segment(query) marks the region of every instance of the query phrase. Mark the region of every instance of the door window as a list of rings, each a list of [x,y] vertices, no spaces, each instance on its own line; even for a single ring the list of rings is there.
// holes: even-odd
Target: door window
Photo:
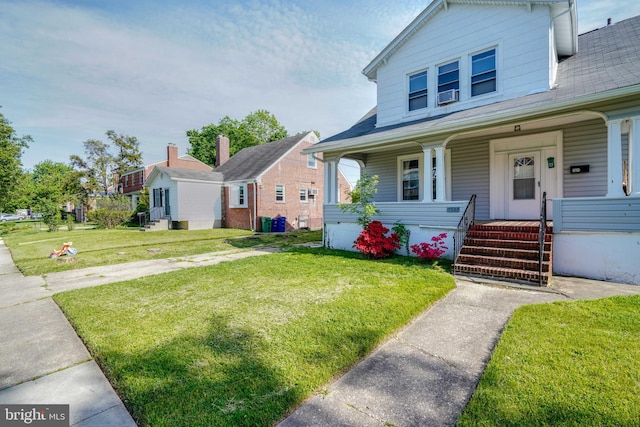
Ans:
[[[535,161],[533,157],[519,157],[514,159],[513,168],[513,196],[514,200],[528,200],[535,199]]]

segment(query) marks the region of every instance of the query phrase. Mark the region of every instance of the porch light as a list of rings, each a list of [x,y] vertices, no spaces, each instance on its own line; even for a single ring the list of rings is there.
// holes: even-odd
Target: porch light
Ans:
[[[514,132],[518,132],[521,131],[521,126],[519,125],[515,125],[514,128]]]

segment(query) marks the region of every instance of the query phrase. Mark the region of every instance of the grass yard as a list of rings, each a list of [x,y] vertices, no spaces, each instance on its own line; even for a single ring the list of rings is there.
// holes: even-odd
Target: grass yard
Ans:
[[[177,230],[150,232],[141,232],[136,228],[124,228],[109,230],[87,229],[76,229],[72,231],[65,231],[50,232],[26,226],[15,229],[1,237],[10,248],[17,267],[26,275],[39,275],[53,272],[134,261],[185,256],[253,246],[268,243],[283,245],[323,239],[320,231],[308,232],[300,231],[278,235],[264,235],[269,237],[265,240],[250,237],[254,234],[248,230],[225,229],[195,230]],[[73,247],[79,250],[72,263],[61,263],[48,257],[50,253],[61,248],[64,242],[73,242]],[[161,252],[148,253],[147,249],[158,248]],[[241,237],[248,237],[247,241],[237,241]]]
[[[54,297],[109,378],[140,426],[269,426],[280,419],[337,375],[347,370],[389,336],[453,288],[455,280],[442,267],[425,265],[403,258],[381,261],[364,260],[358,253],[299,248],[286,252],[130,281],[58,294]]]
[[[614,297],[600,300],[527,306],[518,309],[508,324],[474,395],[458,422],[458,426],[536,426],[551,425],[574,426],[640,426],[640,296],[627,297]]]

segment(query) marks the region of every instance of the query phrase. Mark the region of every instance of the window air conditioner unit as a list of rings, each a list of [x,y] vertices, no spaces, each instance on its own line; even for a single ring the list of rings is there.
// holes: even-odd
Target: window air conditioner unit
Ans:
[[[308,195],[311,196],[317,196],[318,194],[318,189],[316,188],[309,188],[308,191]]]
[[[441,92],[438,93],[438,105],[442,105],[458,101],[458,89],[452,89]]]

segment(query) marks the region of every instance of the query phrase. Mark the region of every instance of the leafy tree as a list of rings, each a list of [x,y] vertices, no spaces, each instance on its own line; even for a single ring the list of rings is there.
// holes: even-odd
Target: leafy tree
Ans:
[[[25,136],[19,137],[15,134],[15,130],[10,126],[10,122],[0,112],[0,211],[10,211],[20,207],[15,196],[20,193],[17,191],[19,182],[22,182],[22,166],[21,157],[24,150],[32,140],[30,136]]]
[[[105,133],[117,152],[114,156],[115,170],[120,174],[142,167],[142,155],[139,148],[139,143],[136,137],[125,135],[118,135],[114,130],[109,130]]]
[[[102,193],[106,195],[112,190],[117,183],[114,174],[129,171],[142,166],[142,156],[139,150],[139,143],[135,137],[117,134],[114,130],[108,130],[106,134],[110,143],[94,139],[87,140],[83,143],[86,157],[84,158],[74,154],[70,158],[72,166],[78,171],[82,173],[88,194]],[[116,155],[111,152],[112,146],[116,151]]]
[[[199,130],[188,130],[186,134],[191,146],[188,151],[190,155],[211,166],[215,166],[216,158],[216,139],[220,134],[228,137],[230,141],[230,156],[234,155],[241,150],[245,148],[266,143],[288,137],[288,132],[277,120],[274,115],[265,110],[259,110],[248,115],[241,121],[236,120],[226,116],[216,124],[211,124],[203,127]]]
[[[372,220],[373,216],[379,213],[379,209],[375,205],[373,201],[373,197],[377,191],[378,177],[377,175],[370,176],[364,171],[354,189],[347,195],[351,197],[351,203],[342,203],[337,206],[344,212],[350,212],[358,215],[357,222],[365,230]]]
[[[55,231],[59,225],[61,220],[60,215],[60,209],[63,204],[68,201],[79,201],[78,192],[82,191],[80,180],[78,175],[71,166],[60,162],[54,162],[50,160],[45,160],[35,165],[33,172],[30,173],[30,186],[32,193],[32,201],[30,205],[33,210],[43,214],[43,221],[47,224],[50,231]]]

